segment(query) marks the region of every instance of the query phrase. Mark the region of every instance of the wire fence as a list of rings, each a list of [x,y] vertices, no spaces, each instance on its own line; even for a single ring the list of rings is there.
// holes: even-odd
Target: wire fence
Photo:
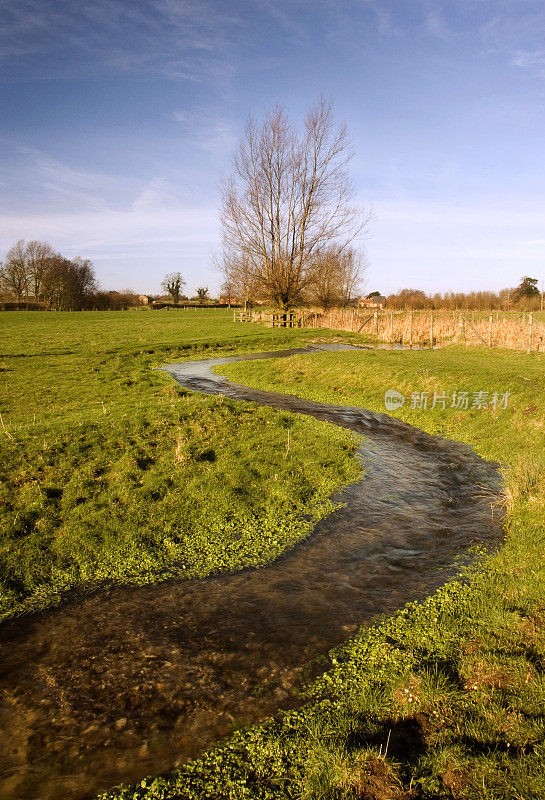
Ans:
[[[326,311],[315,309],[297,309],[286,312],[273,312],[262,310],[234,311],[234,321],[258,323],[271,327],[293,327],[317,329],[322,328],[360,334],[370,341],[426,347],[455,343],[539,352],[545,351],[545,324],[535,319],[532,313],[500,314],[496,312],[492,314],[449,311],[413,311],[391,312],[382,310],[372,312],[346,308],[337,308]]]

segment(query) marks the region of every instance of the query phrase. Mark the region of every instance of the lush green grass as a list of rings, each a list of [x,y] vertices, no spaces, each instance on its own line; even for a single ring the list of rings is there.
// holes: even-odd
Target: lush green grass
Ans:
[[[101,419],[105,405],[107,413],[123,413],[150,399],[150,386],[154,397],[159,398],[156,390],[161,384],[165,387],[171,384],[171,378],[155,374],[150,370],[175,359],[202,358],[211,353],[220,355],[301,345],[309,338],[310,332],[281,329],[268,329],[258,325],[233,323],[231,312],[219,310],[157,311],[144,310],[123,312],[0,312],[0,402],[5,424],[11,432],[20,426],[57,420],[61,416],[72,424],[84,421]]]
[[[484,456],[500,459],[505,466],[507,519],[505,544],[498,553],[485,557],[470,570],[421,604],[412,604],[370,628],[334,652],[334,668],[308,687],[309,706],[238,735],[166,778],[150,778],[139,787],[111,793],[110,798],[326,798],[334,800],[341,798],[466,798],[527,800],[545,798],[545,506],[543,424],[545,420],[543,356],[522,356],[509,352],[452,349],[443,351],[320,354],[279,361],[231,365],[221,369],[239,381],[322,400],[383,410],[384,391],[511,391],[507,410],[484,409],[416,411],[403,407],[397,415],[422,428],[472,444]]]
[[[63,588],[101,580],[150,581],[176,573],[190,577],[268,563],[311,531],[312,525],[302,514],[317,518],[332,510],[328,497],[336,487],[355,480],[361,470],[352,455],[356,441],[351,435],[310,420],[217,398],[208,398],[181,390],[166,373],[152,369],[172,361],[240,351],[275,349],[303,343],[308,333],[233,323],[229,311],[196,311],[67,313],[11,312],[0,315],[0,407],[4,428],[0,432],[0,617],[55,601]]]
[[[433,434],[443,435],[473,445],[483,457],[511,464],[521,459],[527,463],[530,449],[532,460],[544,458],[545,449],[539,446],[539,434],[543,432],[545,405],[545,361],[541,354],[518,354],[508,351],[451,347],[432,351],[390,351],[370,350],[358,352],[323,353],[295,356],[285,359],[227,365],[220,370],[239,382],[337,404],[348,404],[385,412],[384,396],[387,389],[396,389],[407,398],[405,405],[394,415]],[[490,401],[495,391],[500,395],[510,391],[505,410],[471,408],[467,410],[451,408],[449,402],[432,407],[434,391],[451,399],[453,392],[469,392],[469,406],[473,401],[473,392],[488,392]],[[410,409],[410,394],[428,392],[428,409]]]
[[[500,552],[481,562],[465,580],[451,583],[423,604],[412,604],[337,650],[334,669],[307,688],[308,707],[241,733],[166,778],[148,779],[140,788],[122,790],[111,797],[338,798],[545,798],[545,523],[543,424],[545,420],[543,356],[454,348],[430,352],[374,352],[323,354],[226,366],[223,370],[240,381],[326,401],[383,410],[384,391],[392,387],[402,392],[511,391],[507,410],[478,409],[412,410],[406,404],[397,415],[420,427],[473,445],[483,455],[505,464],[508,538]],[[8,313],[0,315],[0,408],[2,412],[0,573],[3,614],[53,601],[63,587],[104,578],[139,581],[175,573],[193,575],[266,563],[307,533],[311,524],[301,521],[303,511],[318,517],[329,509],[327,498],[334,488],[356,478],[352,436],[325,424],[225,400],[188,394],[151,367],[188,357],[277,348],[300,344],[315,333],[232,324],[229,311],[140,312],[81,314]]]

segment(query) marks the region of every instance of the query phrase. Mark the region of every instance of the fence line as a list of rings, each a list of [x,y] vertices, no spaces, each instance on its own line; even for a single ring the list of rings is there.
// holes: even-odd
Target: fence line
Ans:
[[[532,313],[524,313],[515,317],[500,317],[498,313],[475,319],[475,313],[443,311],[411,312],[376,311],[370,314],[356,309],[336,308],[325,312],[317,309],[299,309],[281,313],[258,310],[234,312],[234,321],[259,323],[272,327],[324,328],[361,334],[371,341],[425,347],[440,345],[457,342],[466,344],[540,352],[545,351],[545,325],[534,318]]]

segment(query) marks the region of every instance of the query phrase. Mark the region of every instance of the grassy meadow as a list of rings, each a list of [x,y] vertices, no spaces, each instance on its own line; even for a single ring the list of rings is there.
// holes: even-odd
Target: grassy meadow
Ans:
[[[268,563],[312,530],[312,521],[331,511],[330,492],[358,477],[361,469],[353,457],[356,437],[318,422],[216,397],[205,397],[184,391],[165,373],[152,369],[172,361],[303,344],[308,333],[233,324],[231,312],[218,310],[140,312],[6,312],[0,315],[0,506],[0,618],[56,602],[64,589],[109,580],[129,582],[153,581],[173,575],[194,577]]]
[[[423,603],[413,603],[377,623],[333,652],[333,669],[305,687],[306,707],[239,733],[193,762],[177,769],[171,775],[144,780],[139,787],[117,789],[106,796],[112,800],[145,800],[173,798],[287,798],[333,800],[419,800],[441,798],[536,800],[545,796],[545,499],[543,426],[545,421],[543,356],[475,349],[451,348],[439,351],[335,353],[296,356],[283,360],[226,365],[220,371],[240,382],[329,402],[384,410],[384,392],[391,387],[409,396],[413,392],[510,392],[506,409],[480,408],[411,409],[408,402],[394,414],[423,429],[473,445],[482,456],[502,462],[505,480],[506,540],[498,552],[483,557]]]
[[[139,786],[111,790],[109,800],[224,799],[247,800],[432,800],[436,798],[534,800],[545,797],[545,451],[544,355],[452,347],[437,351],[320,353],[275,360],[223,365],[221,372],[240,382],[323,401],[384,411],[384,391],[394,388],[404,394],[469,392],[508,393],[507,408],[443,408],[411,409],[409,400],[394,414],[427,431],[471,444],[483,457],[501,461],[505,477],[506,541],[497,553],[487,555],[424,602],[411,604],[371,626],[333,652],[333,668],[300,690],[307,704],[274,720],[243,730],[169,775],[144,779]],[[325,423],[247,404],[185,392],[156,367],[176,360],[301,345],[317,332],[234,324],[228,311],[179,312],[5,313],[0,315],[0,448],[0,607],[2,617],[57,601],[63,589],[110,580],[129,582],[154,581],[170,575],[198,576],[268,563],[310,531],[313,521],[330,510],[329,494],[359,476],[354,436]],[[337,335],[321,329],[320,338]]]

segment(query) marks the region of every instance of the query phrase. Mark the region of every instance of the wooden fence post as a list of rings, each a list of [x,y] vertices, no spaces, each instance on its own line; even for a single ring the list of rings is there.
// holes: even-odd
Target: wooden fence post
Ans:
[[[460,313],[458,320],[458,327],[457,336],[458,340],[466,341],[465,340],[465,332],[464,319],[462,315]]]
[[[413,345],[413,313],[411,310],[409,318],[409,342],[411,348]]]
[[[432,349],[434,345],[434,340],[433,319],[433,312],[430,312],[430,345]]]

